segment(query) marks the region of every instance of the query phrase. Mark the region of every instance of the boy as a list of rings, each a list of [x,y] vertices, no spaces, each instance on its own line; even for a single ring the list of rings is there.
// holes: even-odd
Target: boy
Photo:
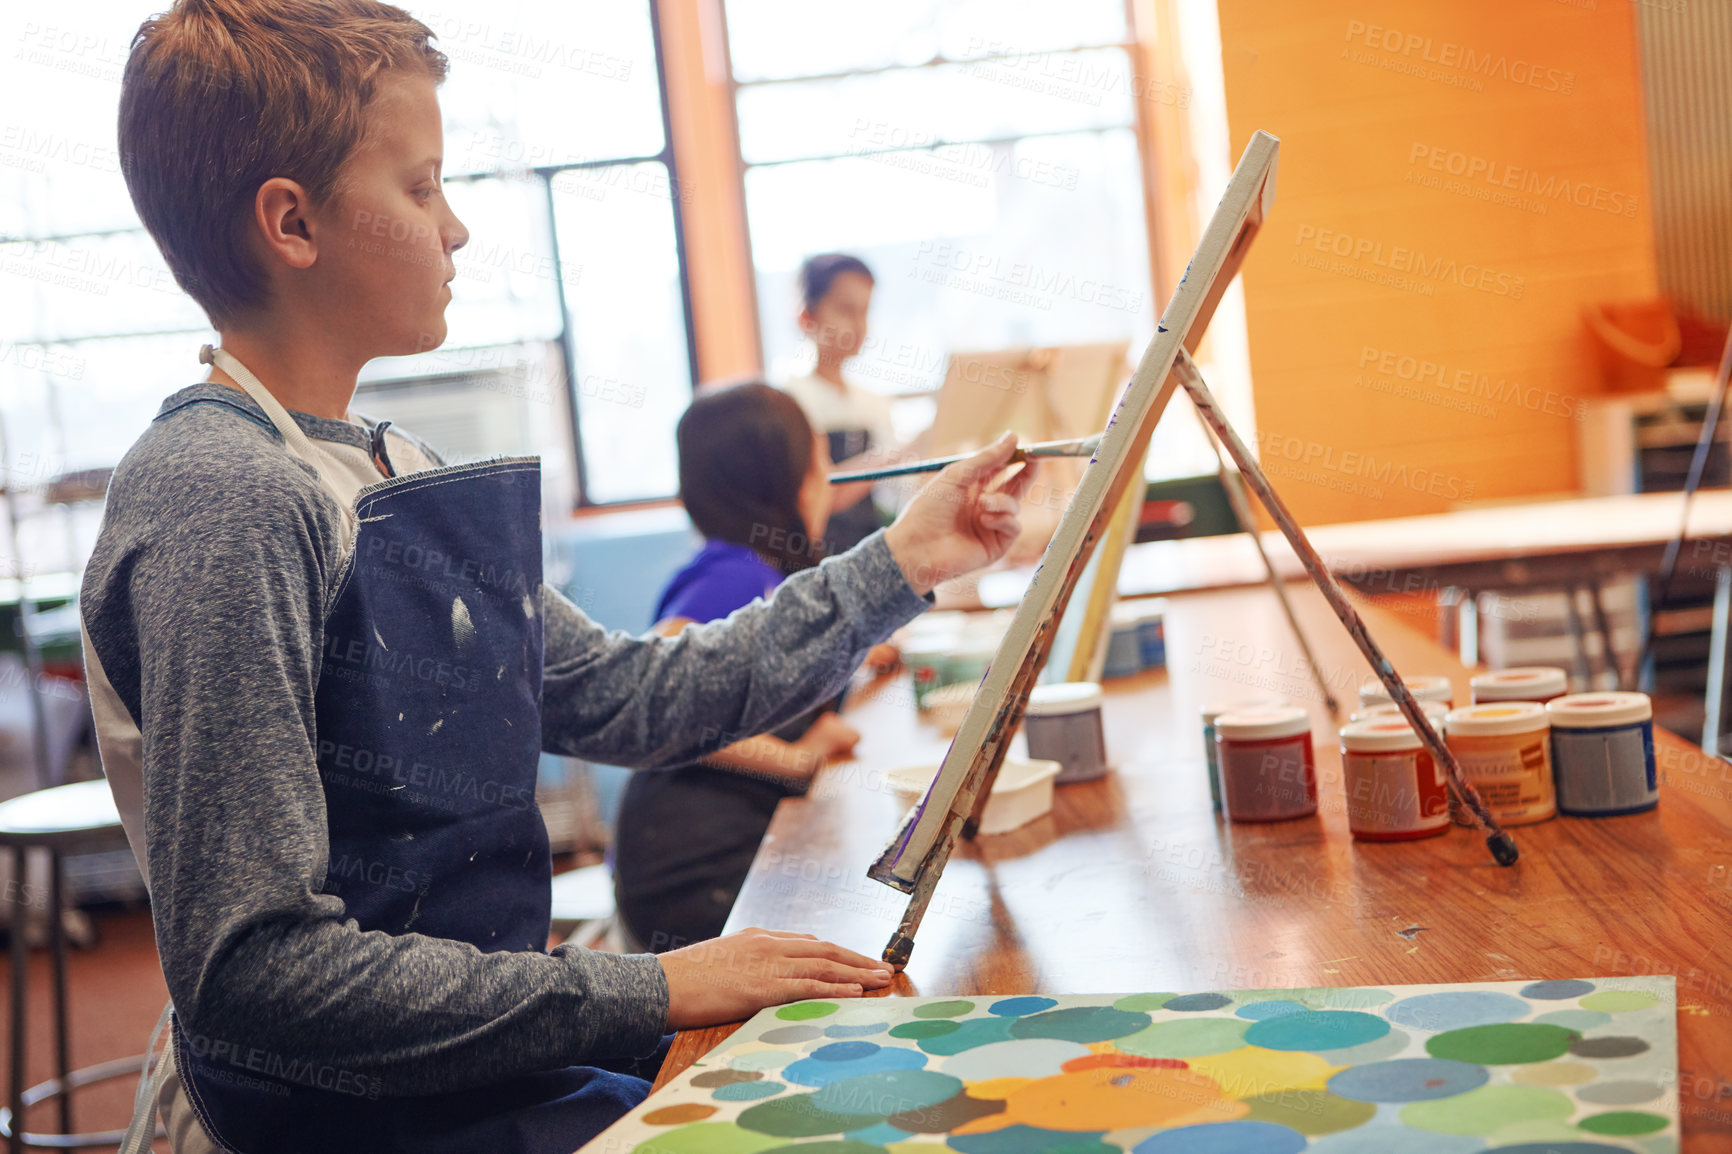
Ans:
[[[182,0],[139,30],[123,81],[119,146],[132,199],[172,270],[222,335],[209,380],[174,393],[116,471],[81,599],[102,760],[150,887],[157,942],[175,1011],[173,1068],[160,1098],[176,1151],[572,1151],[644,1097],[651,1060],[666,1031],[739,1019],[766,1005],[812,996],[856,996],[891,979],[876,961],[805,935],[750,930],[659,957],[547,951],[549,847],[532,795],[540,750],[642,766],[683,764],[743,734],[764,731],[835,693],[867,648],[923,609],[935,581],[994,561],[1015,537],[1024,474],[991,489],[1014,446],[1009,438],[940,477],[890,528],[731,616],[668,639],[607,634],[540,581],[539,470],[532,459],[447,467],[419,442],[348,413],[358,371],[370,358],[437,346],[463,227],[440,195],[441,120],[435,93],[446,67],[423,24],[376,0]]]

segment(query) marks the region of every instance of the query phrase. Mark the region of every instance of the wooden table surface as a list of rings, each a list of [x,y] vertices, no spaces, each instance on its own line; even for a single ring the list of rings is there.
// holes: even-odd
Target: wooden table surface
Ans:
[[[1665,546],[1679,528],[1683,505],[1681,493],[1654,493],[1499,505],[1439,514],[1304,527],[1311,544],[1338,578],[1372,594],[1428,592],[1450,586],[1483,589],[1573,585],[1594,578],[1657,570]],[[1127,551],[1117,587],[1121,596],[1132,597],[1259,585],[1267,579],[1263,565],[1247,535],[1229,535],[1135,545]],[[1689,518],[1689,542],[1678,559],[1680,568],[1707,569],[1732,562],[1732,489],[1699,492]],[[960,608],[1016,604],[1033,573],[1033,568],[993,572],[943,591],[944,606]],[[1305,576],[1297,557],[1278,530],[1263,532],[1262,542],[1278,572],[1292,580]]]
[[[1667,733],[1657,733],[1663,797],[1656,812],[1609,819],[1562,818],[1512,830],[1523,856],[1514,868],[1497,867],[1480,839],[1464,828],[1416,843],[1356,844],[1347,832],[1336,731],[1270,593],[1245,589],[1174,596],[1166,618],[1169,669],[1107,683],[1105,726],[1113,772],[1098,782],[1059,787],[1053,812],[1020,830],[963,846],[949,864],[918,936],[910,964],[888,993],[903,995],[1055,994],[1370,985],[1673,973],[1678,982],[1681,1097],[1686,1151],[1732,1150],[1732,766]],[[904,676],[858,696],[847,716],[863,735],[855,760],[824,769],[807,797],[782,802],[727,926],[808,931],[877,957],[907,900],[864,875],[906,807],[885,785],[885,770],[940,758],[948,742],[915,715]],[[1281,692],[1313,713],[1321,808],[1318,818],[1266,825],[1231,825],[1210,810],[1197,713],[1203,700]],[[1349,703],[1369,670],[1314,588],[1293,585],[1296,607],[1335,695]],[[1465,704],[1469,672],[1450,653],[1394,615],[1366,608],[1373,632],[1403,674],[1445,673]],[[659,1085],[726,1038],[735,1026],[682,1033],[657,1081]]]

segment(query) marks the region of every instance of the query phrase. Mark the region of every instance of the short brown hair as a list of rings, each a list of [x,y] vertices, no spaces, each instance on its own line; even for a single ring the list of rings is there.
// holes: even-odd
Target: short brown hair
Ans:
[[[340,192],[340,171],[363,136],[364,112],[384,68],[422,68],[438,83],[446,77],[447,59],[431,45],[432,31],[402,9],[374,0],[177,0],[171,10],[143,23],[133,41],[123,80],[119,118],[119,156],[132,201],[181,287],[197,300],[217,327],[265,303],[266,285],[242,241],[258,186],[274,176],[301,182],[317,203]]]

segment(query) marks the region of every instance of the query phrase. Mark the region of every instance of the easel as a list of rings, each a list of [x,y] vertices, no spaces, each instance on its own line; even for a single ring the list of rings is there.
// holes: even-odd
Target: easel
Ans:
[[[1103,434],[1101,444],[1065,510],[1050,545],[928,793],[869,870],[869,876],[911,895],[904,916],[883,952],[884,960],[900,970],[911,956],[916,932],[958,837],[973,838],[1010,739],[1022,721],[1028,697],[1049,654],[1060,618],[1091,556],[1131,483],[1142,485],[1141,466],[1153,432],[1176,387],[1182,382],[1198,411],[1289,540],[1315,582],[1445,775],[1467,814],[1487,835],[1487,844],[1500,865],[1516,862],[1516,846],[1492,817],[1412,695],[1374,641],[1213,400],[1186,347],[1200,337],[1273,203],[1277,138],[1260,131],[1253,134],[1184,276],[1158,323],[1157,331]]]

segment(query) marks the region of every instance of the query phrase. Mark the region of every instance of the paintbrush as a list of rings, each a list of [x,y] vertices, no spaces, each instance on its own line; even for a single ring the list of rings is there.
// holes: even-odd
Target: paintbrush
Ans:
[[[969,459],[974,454],[965,453],[872,470],[832,474],[829,478],[830,483],[836,484],[860,481],[875,481],[899,476],[938,471],[952,464]],[[1090,437],[1031,444],[1018,447],[1009,459],[1011,463],[1031,458],[1054,457],[1093,457],[1101,442],[1101,433]]]

